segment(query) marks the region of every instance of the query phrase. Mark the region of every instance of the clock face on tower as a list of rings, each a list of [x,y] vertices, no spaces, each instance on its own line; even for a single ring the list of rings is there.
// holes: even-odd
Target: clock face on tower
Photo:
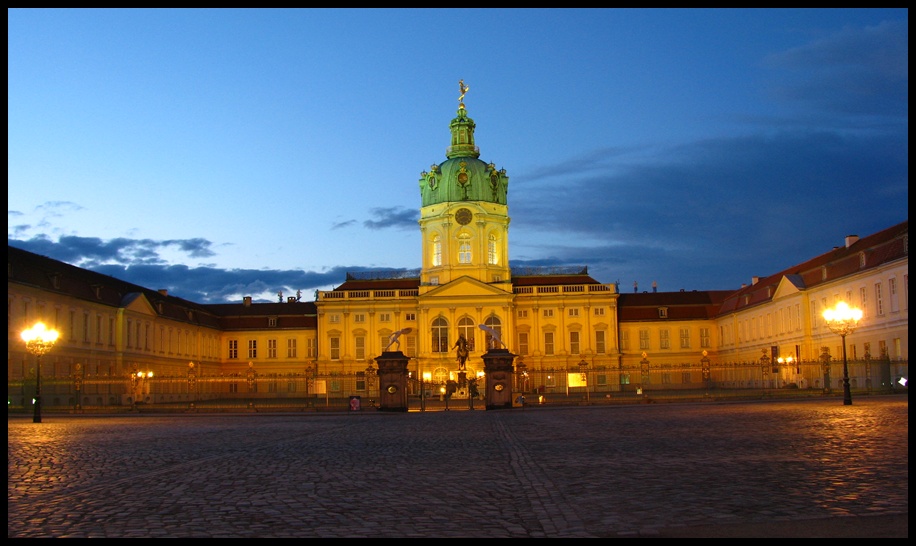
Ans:
[[[457,221],[460,225],[466,225],[471,222],[472,218],[472,214],[470,210],[465,208],[462,208],[457,211],[455,217]]]

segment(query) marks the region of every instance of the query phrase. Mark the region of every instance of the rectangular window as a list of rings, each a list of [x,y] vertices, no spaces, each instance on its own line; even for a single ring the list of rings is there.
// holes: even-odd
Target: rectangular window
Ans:
[[[338,314],[331,314],[329,317],[329,322],[333,324],[337,324],[340,323],[340,315]]]
[[[354,315],[354,322],[357,323],[365,323],[365,315],[366,314],[358,313]]]
[[[228,340],[228,359],[238,359],[238,340]]]
[[[354,342],[355,340],[355,355],[357,360],[365,360],[365,336],[356,336]]]
[[[544,335],[545,344],[544,342],[544,355],[554,355],[554,334],[551,332],[546,332]]]
[[[290,339],[287,339],[287,358],[297,358],[297,341],[294,337]]]
[[[518,318],[527,318],[528,316],[528,310],[518,310],[517,313]]]
[[[639,330],[639,344],[641,350],[648,350],[650,347],[649,334],[649,330]]]
[[[595,308],[594,309],[594,315],[597,316],[605,316],[606,309],[602,307],[597,307]]]
[[[417,353],[416,346],[417,337],[412,335],[405,336],[405,341],[406,349],[402,352],[404,352],[405,356],[411,357],[415,357]]]
[[[329,339],[330,357],[331,360],[340,360],[340,337],[332,337]]]
[[[416,319],[416,314],[414,313],[405,313],[405,320],[410,321],[415,321]]]
[[[307,357],[312,358],[317,357],[317,340],[311,338],[306,340],[306,345]]]
[[[690,344],[689,329],[687,328],[679,328],[680,340],[680,348],[685,349],[690,348]]]
[[[529,347],[529,341],[527,332],[518,332],[518,349],[520,355],[528,355]]]
[[[880,283],[875,283],[876,312],[877,316],[883,316],[884,314],[882,283],[878,282]]]
[[[126,333],[125,345],[128,349],[132,347],[132,339],[131,334],[133,325],[131,320],[127,319],[127,325],[125,333]]]
[[[554,310],[552,309],[544,309],[543,312],[543,317],[546,318],[552,318],[554,315]]]
[[[360,371],[356,375],[355,389],[358,391],[365,391],[367,387],[367,383],[365,373]]]
[[[114,346],[115,333],[115,329],[114,325],[115,323],[113,318],[109,318],[108,323],[108,336],[109,340],[108,343],[110,346]]]
[[[630,378],[629,374],[623,373],[622,372],[619,376],[619,380],[621,385],[629,385],[630,383]]]
[[[391,320],[391,314],[389,313],[381,313],[380,312],[379,317],[380,322],[390,322]]]
[[[867,317],[867,287],[860,287],[860,307],[863,313],[863,317]]]
[[[700,328],[700,346],[703,348],[710,348],[710,333],[709,328]]]
[[[670,349],[669,331],[668,329],[662,329],[659,331],[660,349]]]
[[[620,330],[620,343],[621,347],[620,347],[622,351],[627,351],[630,349],[629,336],[629,332],[626,330]]]
[[[248,340],[248,358],[257,358],[257,340]]]
[[[897,296],[897,285],[896,278],[892,277],[893,278],[888,279],[888,288],[890,304],[890,309],[893,314],[899,311],[899,304]]]
[[[606,354],[606,344],[605,340],[606,336],[606,331],[600,330],[595,332],[596,340],[596,354]]]
[[[549,373],[546,378],[545,385],[547,387],[556,387],[556,377],[553,373]]]
[[[666,308],[658,308],[658,314],[659,318],[667,318],[668,314],[668,309]]]
[[[96,320],[96,343],[101,345],[102,341],[102,317],[97,315]]]
[[[568,316],[571,317],[579,317],[579,311],[581,311],[577,308],[572,308],[568,309]]]
[[[273,359],[277,358],[277,339],[268,339],[268,357]]]
[[[276,327],[277,325],[277,317],[271,316],[273,317],[268,317],[268,326],[271,327]]]
[[[596,384],[599,386],[606,386],[608,383],[607,379],[607,375],[603,373],[598,373],[596,376]]]
[[[570,338],[570,354],[576,355],[580,354],[580,336],[578,331],[569,332]]]

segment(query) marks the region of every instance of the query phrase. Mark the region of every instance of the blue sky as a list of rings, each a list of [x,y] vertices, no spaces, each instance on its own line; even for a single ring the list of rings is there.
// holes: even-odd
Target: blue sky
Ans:
[[[908,9],[679,10],[535,9],[77,10],[12,9],[8,11],[8,244],[202,303],[263,300],[340,285],[349,271],[420,267],[419,173],[444,160],[461,78],[471,88],[464,99],[483,159],[507,170],[509,182],[511,265],[585,265],[599,282],[620,282],[625,293],[657,282],[659,291],[733,289],[842,245],[846,234],[865,236],[908,219]]]

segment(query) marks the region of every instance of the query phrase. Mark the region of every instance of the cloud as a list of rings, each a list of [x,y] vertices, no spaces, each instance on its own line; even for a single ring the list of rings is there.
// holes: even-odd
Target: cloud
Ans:
[[[397,206],[398,207],[379,207],[371,209],[370,213],[376,218],[372,220],[367,220],[363,222],[364,227],[373,230],[377,230],[390,228],[401,229],[416,229],[419,218],[419,214],[417,210],[409,208]]]
[[[774,70],[777,78],[771,90],[774,96],[786,101],[797,101],[824,112],[872,116],[906,116],[908,112],[908,20],[883,23],[862,29],[848,28],[802,46],[771,55],[764,63]]]

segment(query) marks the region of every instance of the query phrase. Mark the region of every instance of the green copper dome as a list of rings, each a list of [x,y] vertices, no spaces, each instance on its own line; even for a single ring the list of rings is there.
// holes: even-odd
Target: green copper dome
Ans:
[[[451,144],[446,151],[447,160],[440,164],[431,166],[429,172],[423,171],[420,176],[419,184],[423,207],[447,202],[478,201],[506,204],[508,181],[505,169],[497,170],[495,164],[485,162],[479,159],[479,150],[474,142],[474,131],[476,124],[467,114],[463,101],[459,106],[456,117],[450,122]],[[462,90],[461,101],[467,89],[461,81],[460,86]]]

